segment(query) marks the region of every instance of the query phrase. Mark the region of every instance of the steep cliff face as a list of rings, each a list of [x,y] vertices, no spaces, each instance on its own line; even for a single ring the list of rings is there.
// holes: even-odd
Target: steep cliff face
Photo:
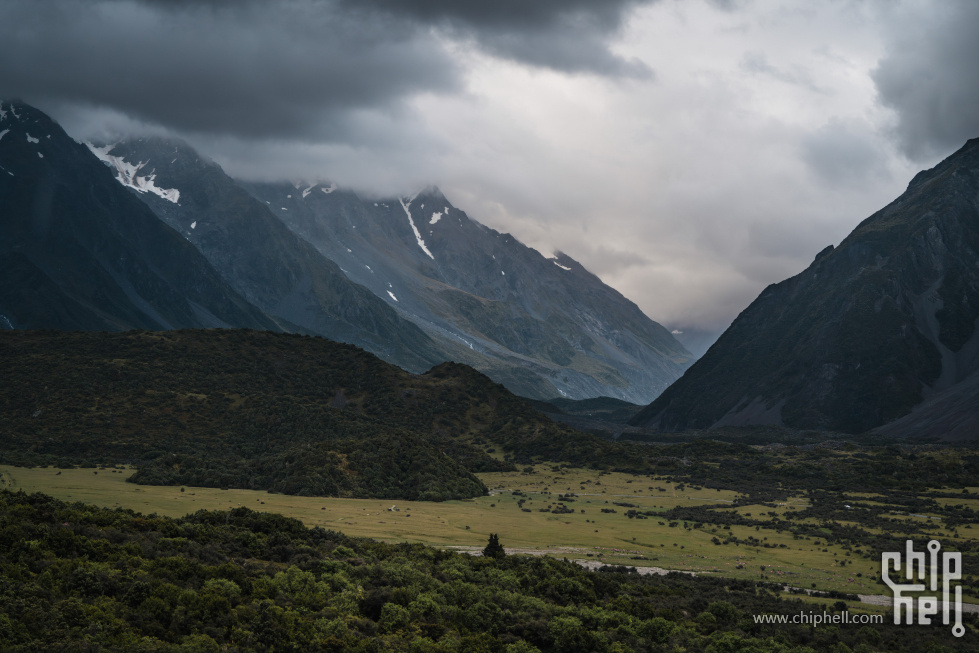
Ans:
[[[827,247],[803,273],[765,289],[708,351],[685,375],[631,421],[669,431],[733,424],[781,424],[801,428],[821,428],[858,433],[895,422],[918,406],[958,406],[955,431],[926,418],[890,427],[892,432],[912,436],[963,437],[962,424],[971,424],[976,437],[979,402],[963,398],[975,398],[975,376],[979,371],[979,176],[979,139],[974,139],[936,167],[918,174],[899,198],[858,225],[837,248]]]
[[[114,170],[118,181],[138,195],[161,220],[180,233],[202,253],[230,285],[261,309],[304,331],[362,347],[388,361],[415,372],[424,371],[448,358],[432,339],[364,287],[348,279],[338,266],[306,241],[294,234],[268,206],[248,193],[219,167],[180,141],[156,138],[134,139],[90,148]]]
[[[471,365],[520,394],[537,398],[610,396],[638,403],[646,403],[682,374],[692,357],[665,328],[646,317],[638,307],[563,253],[549,259],[509,234],[497,232],[468,217],[433,186],[409,197],[368,200],[330,184],[248,184],[243,185],[297,233],[341,267],[349,278],[364,286],[426,332],[449,352],[451,359]]]
[[[88,330],[160,329],[233,326],[278,330],[276,322],[236,293],[193,246],[161,221],[141,202],[116,182],[109,170],[84,146],[73,141],[59,126],[38,110],[20,103],[0,102],[0,328]]]

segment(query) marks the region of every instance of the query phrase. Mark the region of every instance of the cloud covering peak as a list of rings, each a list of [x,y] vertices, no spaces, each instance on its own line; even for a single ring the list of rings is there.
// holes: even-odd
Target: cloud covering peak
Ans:
[[[651,318],[679,331],[703,333],[722,328],[767,285],[795,274],[826,246],[842,239],[856,224],[899,194],[917,170],[934,164],[979,133],[979,41],[971,32],[979,20],[979,4],[970,0],[870,0],[812,3],[776,0],[104,0],[5,0],[0,3],[0,97],[19,97],[50,113],[76,138],[107,141],[132,131],[182,137],[234,175],[251,179],[327,179],[342,186],[391,197],[433,183],[473,217],[544,252],[563,250],[642,307]]]

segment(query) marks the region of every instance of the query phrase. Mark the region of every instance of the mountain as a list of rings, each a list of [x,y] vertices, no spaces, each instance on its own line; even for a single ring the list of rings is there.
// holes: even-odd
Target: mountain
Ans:
[[[765,289],[697,363],[629,423],[669,431],[725,425],[774,424],[857,433],[874,429],[885,435],[962,439],[979,437],[979,139],[974,139],[934,168],[917,174],[899,198],[858,225],[838,247],[825,248],[803,273]]]
[[[0,328],[19,329],[44,328],[117,331],[134,328],[151,329],[240,326],[279,331],[277,323],[234,291],[190,243],[158,220],[144,204],[119,185],[107,169],[86,147],[77,143],[44,114],[22,103],[0,101]]]
[[[82,148],[42,113],[22,105],[10,105],[0,146],[6,219],[0,291],[0,325],[13,328],[105,329],[240,326],[316,334],[361,346],[415,373],[447,360],[470,364],[520,394],[541,399],[607,396],[644,404],[679,376],[692,357],[664,328],[649,319],[633,304],[563,253],[550,260],[512,238],[472,221],[433,187],[411,198],[372,202],[330,185],[249,184],[247,191],[215,164],[178,141],[150,137]]]
[[[520,395],[541,399],[608,396],[644,405],[677,378],[693,358],[667,330],[644,315],[640,309],[564,253],[548,259],[508,234],[500,233],[473,220],[432,186],[413,196],[373,200],[326,183],[241,183],[292,229],[342,268],[350,279],[366,287],[440,343],[452,360],[473,366]]]
[[[349,280],[339,267],[294,233],[262,203],[246,192],[219,167],[180,141],[160,138],[135,138],[112,144],[88,147],[115,172],[116,179],[144,201],[157,216],[197,248],[232,287],[253,304],[305,332],[355,344],[409,370],[421,372],[448,358],[426,334],[365,288]]]

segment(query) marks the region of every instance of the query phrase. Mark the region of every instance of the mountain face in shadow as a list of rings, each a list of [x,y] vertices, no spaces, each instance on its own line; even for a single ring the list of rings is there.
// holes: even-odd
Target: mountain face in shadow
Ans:
[[[119,184],[107,168],[84,146],[73,141],[59,126],[38,110],[18,102],[0,102],[0,328],[19,329],[44,328],[119,331],[133,328],[160,329],[239,326],[280,331],[280,325],[233,290],[191,244],[156,218],[149,208]]]
[[[707,352],[683,376],[630,422],[669,431],[728,425],[771,424],[859,433],[877,428],[880,433],[913,437],[973,438],[979,435],[979,287],[979,139],[974,139],[936,167],[918,174],[899,198],[858,225],[838,247],[826,247],[803,273],[766,288]]]

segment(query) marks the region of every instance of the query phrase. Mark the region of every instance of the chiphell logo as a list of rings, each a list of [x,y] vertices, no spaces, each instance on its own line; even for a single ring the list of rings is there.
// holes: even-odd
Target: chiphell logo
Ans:
[[[962,589],[960,584],[952,585],[952,581],[959,581],[962,577],[961,552],[944,552],[939,556],[941,545],[936,539],[927,543],[928,552],[914,550],[912,540],[906,540],[906,552],[883,552],[882,557],[882,579],[894,593],[894,624],[902,623],[915,624],[914,616],[917,612],[917,623],[927,625],[932,623],[932,617],[941,612],[943,624],[949,625],[953,604],[949,598],[954,593],[954,625],[951,632],[957,637],[962,637],[965,631],[962,622]],[[933,592],[939,592],[939,578],[941,582],[941,602],[936,594],[913,597],[907,593]],[[895,582],[902,579],[902,570],[904,580],[912,582]]]

